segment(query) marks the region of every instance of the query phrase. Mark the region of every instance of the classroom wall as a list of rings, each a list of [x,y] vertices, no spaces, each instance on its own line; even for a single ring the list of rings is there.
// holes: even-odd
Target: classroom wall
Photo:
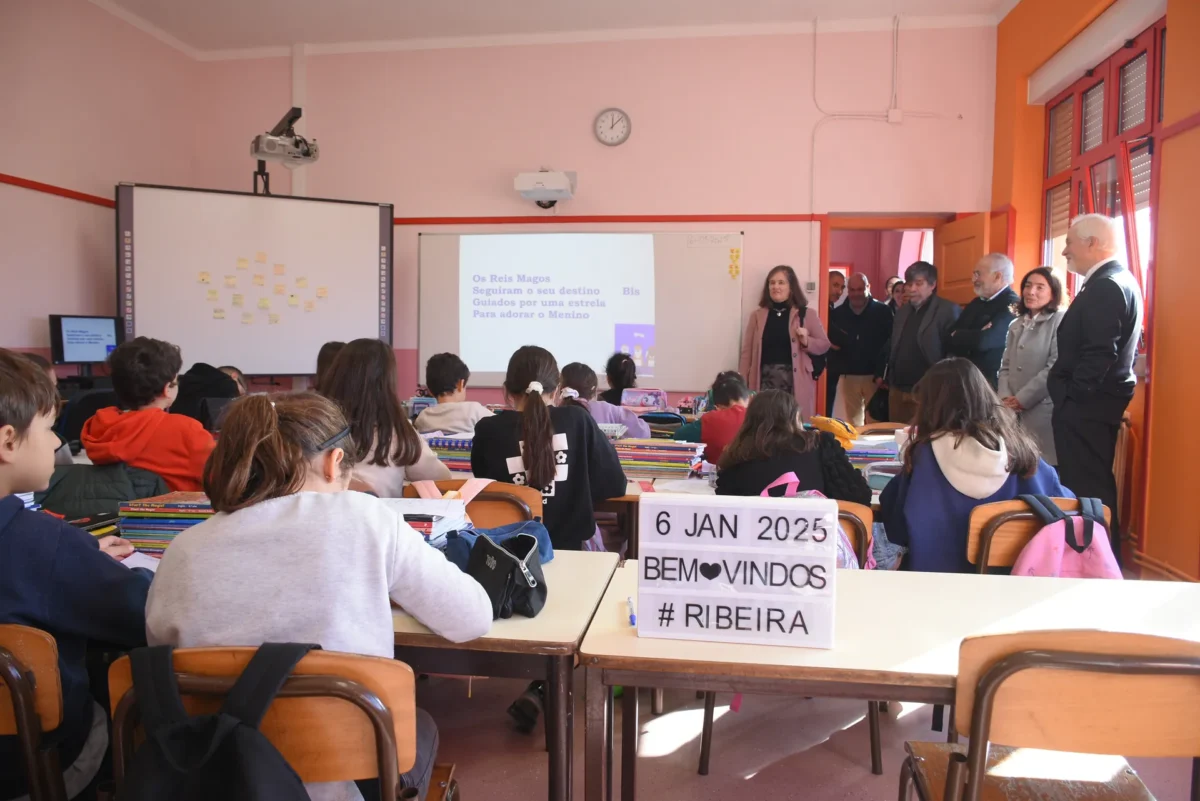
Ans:
[[[873,286],[877,285],[880,266],[880,253],[881,231],[835,230],[830,232],[829,261],[831,266],[846,264],[851,265],[851,272],[865,274]]]

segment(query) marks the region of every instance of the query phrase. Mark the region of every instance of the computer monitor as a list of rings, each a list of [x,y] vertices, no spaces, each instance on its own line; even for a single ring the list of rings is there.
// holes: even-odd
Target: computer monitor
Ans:
[[[105,362],[108,356],[124,340],[124,328],[121,319],[117,317],[66,315],[49,315],[52,360],[54,364],[92,364]]]

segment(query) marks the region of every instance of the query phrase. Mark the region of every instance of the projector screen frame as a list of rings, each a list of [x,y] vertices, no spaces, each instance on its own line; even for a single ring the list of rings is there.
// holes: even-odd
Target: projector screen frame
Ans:
[[[379,340],[394,348],[393,294],[394,278],[394,204],[340,199],[283,195],[261,194],[252,192],[131,182],[120,182],[115,187],[115,232],[116,318],[122,323],[117,327],[126,341],[137,336],[135,313],[136,282],[135,278],[137,233],[134,229],[134,189],[147,189],[230,195],[262,199],[267,202],[282,201],[330,203],[376,207],[380,213],[380,267],[382,280],[379,293],[380,305]],[[277,376],[308,375],[304,373],[275,372],[258,374]]]

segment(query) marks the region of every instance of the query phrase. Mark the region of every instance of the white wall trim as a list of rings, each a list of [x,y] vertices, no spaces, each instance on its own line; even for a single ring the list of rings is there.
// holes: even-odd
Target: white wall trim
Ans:
[[[192,47],[141,17],[119,5],[115,0],[90,0],[93,4],[172,48],[196,60],[201,60],[202,51]]]
[[[1167,0],[1118,0],[1029,77],[1027,89],[1027,102],[1031,105],[1043,105],[1068,87],[1092,68],[1122,47],[1126,41],[1135,37],[1166,15]]]

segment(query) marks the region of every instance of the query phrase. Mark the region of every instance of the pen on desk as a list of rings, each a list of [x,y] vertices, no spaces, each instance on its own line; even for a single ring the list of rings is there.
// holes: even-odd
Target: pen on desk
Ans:
[[[627,597],[627,605],[629,616],[630,626],[636,626],[636,616],[632,599],[631,595],[630,597]]]

